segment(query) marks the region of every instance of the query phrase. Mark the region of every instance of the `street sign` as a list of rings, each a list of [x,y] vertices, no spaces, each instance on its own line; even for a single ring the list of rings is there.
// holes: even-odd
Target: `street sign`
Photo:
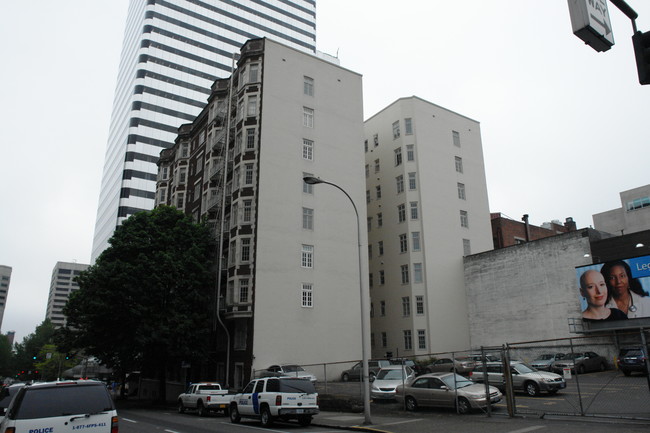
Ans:
[[[614,41],[607,1],[605,0],[568,0],[569,9],[573,33],[598,52],[607,51],[614,45]]]

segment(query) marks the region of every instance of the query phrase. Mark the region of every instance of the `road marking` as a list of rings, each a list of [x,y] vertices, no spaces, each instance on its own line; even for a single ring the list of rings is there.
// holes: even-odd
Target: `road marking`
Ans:
[[[401,424],[423,421],[425,419],[415,419],[411,420],[408,420],[390,423],[379,424],[379,425],[384,426],[396,425]]]
[[[139,423],[136,421],[131,419],[120,417],[120,420],[129,422],[134,423]]]
[[[236,424],[225,422],[221,422],[221,424],[227,424],[232,426],[235,425],[238,427],[246,428],[256,430],[262,430],[268,432],[283,433],[287,433],[286,431],[280,430],[274,430],[266,428],[253,426],[252,425],[242,424]]]
[[[543,426],[531,426],[533,427],[529,427],[513,431],[507,432],[510,433],[524,433],[533,431],[537,430],[542,429],[545,427]]]
[[[170,433],[180,433],[180,432],[172,430],[166,429],[163,431]]]

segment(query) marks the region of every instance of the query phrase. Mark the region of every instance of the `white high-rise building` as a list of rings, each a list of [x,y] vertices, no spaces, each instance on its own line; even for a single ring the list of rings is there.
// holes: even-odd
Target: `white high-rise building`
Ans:
[[[81,272],[86,270],[90,266],[87,264],[65,262],[57,262],[53,270],[49,295],[46,313],[46,318],[50,320],[55,327],[60,327],[66,325],[66,318],[62,310],[69,298],[71,293],[79,289],[79,285],[74,280]]]
[[[153,209],[157,169],[156,164],[161,150],[173,146],[180,124],[191,122],[206,104],[213,80],[231,74],[232,53],[238,52],[242,44],[250,38],[266,36],[303,51],[315,53],[315,26],[316,0],[131,0],[129,8],[105,159],[91,258],[93,263],[105,248],[116,227],[126,218],[136,212]]]
[[[416,97],[407,97],[398,100],[366,121],[365,125],[367,226],[368,234],[373,357],[382,357],[389,351],[395,356],[415,356],[438,352],[468,349],[470,344],[468,315],[464,279],[463,256],[492,249],[491,227],[479,122]]]
[[[8,266],[0,265],[0,327],[1,329],[8,294],[11,276],[12,268]]]

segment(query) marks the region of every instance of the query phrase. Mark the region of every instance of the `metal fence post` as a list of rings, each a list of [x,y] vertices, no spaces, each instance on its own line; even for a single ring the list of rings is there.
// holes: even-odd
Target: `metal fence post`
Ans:
[[[576,383],[578,394],[580,409],[580,415],[584,417],[585,414],[583,406],[582,398],[578,376],[578,369],[576,365],[576,359],[573,346],[573,340],[571,337],[569,340],[571,350],[572,358],[574,361],[574,366]]]

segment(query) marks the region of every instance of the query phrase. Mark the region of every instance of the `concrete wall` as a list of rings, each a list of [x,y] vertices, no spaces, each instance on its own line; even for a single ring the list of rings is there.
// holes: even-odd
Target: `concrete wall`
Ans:
[[[472,347],[500,345],[506,342],[519,342],[567,337],[571,336],[567,319],[581,317],[579,297],[575,274],[575,267],[590,264],[592,258],[585,258],[584,254],[590,252],[589,229],[578,231],[471,256],[465,258],[465,280],[469,317],[469,323]]]

